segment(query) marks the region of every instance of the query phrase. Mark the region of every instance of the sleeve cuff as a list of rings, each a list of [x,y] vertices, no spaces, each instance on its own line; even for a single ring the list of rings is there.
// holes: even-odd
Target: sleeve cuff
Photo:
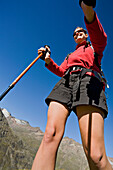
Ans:
[[[45,67],[47,68],[51,66],[52,62],[52,58],[49,64],[45,63]]]

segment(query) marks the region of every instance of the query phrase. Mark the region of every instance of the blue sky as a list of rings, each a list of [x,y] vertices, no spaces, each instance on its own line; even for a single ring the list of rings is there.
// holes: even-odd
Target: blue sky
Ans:
[[[0,0],[0,68],[0,94],[4,91],[25,68],[34,60],[37,55],[37,49],[46,44],[50,45],[52,53],[51,58],[59,65],[62,63],[67,54],[75,50],[76,45],[72,37],[74,29],[78,26],[85,27],[84,23],[83,14],[81,9],[78,4],[78,0],[77,1],[73,0],[56,0],[58,1],[46,0],[41,1],[33,0],[4,0]],[[48,108],[45,103],[44,100],[47,96],[51,90],[60,78],[55,75],[46,69],[42,60],[38,60],[37,62],[27,73],[15,86],[9,93],[0,103],[0,107],[5,108],[15,117],[21,119],[29,121],[30,125],[35,127],[39,126],[44,133],[46,125],[47,117],[47,110]],[[113,85],[112,87],[113,79],[112,73],[113,71],[113,59],[112,55],[113,41],[113,35],[112,30],[113,26],[112,15],[113,17],[112,11],[113,1],[109,0],[109,4],[107,1],[98,1],[95,10],[108,36],[108,44],[104,52],[104,56],[102,62],[102,67],[107,78],[110,88],[106,92],[107,100],[109,111],[108,117],[105,121],[105,142],[107,154],[108,156],[113,157],[113,131],[112,133],[113,115],[112,111],[113,109]],[[79,129],[77,119],[73,111],[67,122],[65,133],[65,136],[72,138],[81,144]]]

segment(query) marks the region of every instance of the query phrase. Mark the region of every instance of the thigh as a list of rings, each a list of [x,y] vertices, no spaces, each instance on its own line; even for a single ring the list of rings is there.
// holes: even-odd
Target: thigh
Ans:
[[[88,155],[97,154],[97,152],[105,154],[104,137],[104,120],[102,115],[105,113],[100,109],[96,107],[92,106],[78,106],[77,108],[77,112],[79,124],[81,135],[83,146],[86,154]],[[81,115],[83,116],[80,116]]]
[[[47,128],[51,129],[49,128],[53,129],[53,131],[57,132],[58,135],[59,131],[61,133],[63,133],[65,128],[65,124],[68,116],[69,114],[68,108],[64,105],[55,101],[51,101],[49,107],[48,112],[47,123],[46,130]]]

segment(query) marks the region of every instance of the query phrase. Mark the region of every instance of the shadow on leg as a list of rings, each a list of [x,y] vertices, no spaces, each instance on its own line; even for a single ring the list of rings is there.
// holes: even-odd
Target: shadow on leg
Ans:
[[[93,106],[78,106],[77,108],[77,112],[79,123],[79,124],[81,135],[83,146],[86,156],[88,160],[89,166],[91,170],[112,170],[111,166],[107,158],[105,150],[104,137],[104,120],[102,116],[102,114],[105,114],[100,109]]]

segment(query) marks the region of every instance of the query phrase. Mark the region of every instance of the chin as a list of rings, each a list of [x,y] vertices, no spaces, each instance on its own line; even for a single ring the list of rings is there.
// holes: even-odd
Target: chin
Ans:
[[[75,40],[76,43],[79,44],[84,41],[77,41]]]
[[[83,42],[84,41],[86,41],[84,39],[80,40],[82,39],[78,39],[74,41],[78,44],[79,44]]]

